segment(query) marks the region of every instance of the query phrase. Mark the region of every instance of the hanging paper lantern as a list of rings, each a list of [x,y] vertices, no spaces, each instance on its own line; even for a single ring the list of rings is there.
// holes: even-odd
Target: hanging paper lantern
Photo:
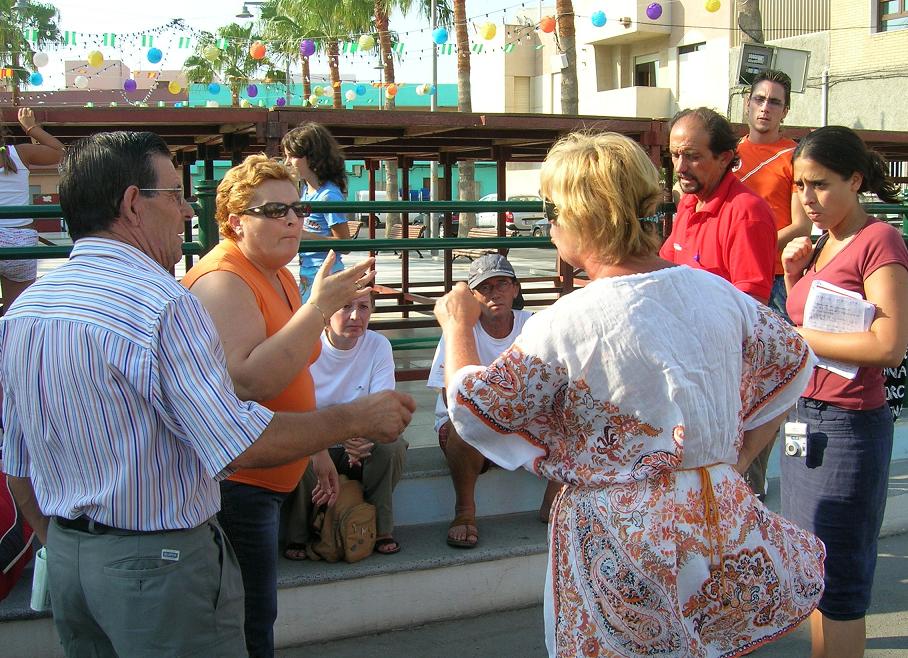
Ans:
[[[434,30],[432,35],[433,41],[436,45],[440,45],[444,44],[448,41],[449,35],[447,29],[443,27],[439,27]]]
[[[551,33],[555,30],[556,24],[555,18],[551,16],[544,16],[540,21],[539,26],[541,31],[545,33]]]
[[[249,53],[252,58],[256,60],[260,60],[264,58],[266,53],[266,47],[261,41],[257,41],[250,45]]]
[[[487,22],[480,26],[479,33],[481,37],[485,40],[490,40],[494,38],[497,32],[497,28],[495,24],[491,22]]]
[[[181,92],[182,88],[179,82],[175,81],[170,81],[168,85],[168,90],[172,95],[176,95]]]
[[[323,95],[325,90],[321,87],[317,86],[312,88],[312,96],[314,96],[317,98]]]
[[[357,95],[355,90],[350,89],[345,92],[345,99],[349,102],[351,103],[356,99]]]
[[[249,100],[245,98],[241,98],[240,101],[240,107],[244,108],[248,108],[252,106]]]
[[[284,107],[286,104],[286,99],[283,97],[279,97],[275,100],[275,104],[279,107]]]
[[[30,75],[29,81],[32,86],[41,86],[43,83],[43,77],[41,73],[36,71]]]
[[[219,58],[221,53],[220,49],[216,46],[212,44],[205,47],[203,51],[203,57],[207,60],[211,62],[216,62]]]
[[[258,90],[257,85],[253,84],[249,84],[246,89],[247,96],[251,98],[255,98],[258,94]]]
[[[212,95],[218,95],[221,90],[221,85],[216,82],[211,82],[207,87],[208,92]]]
[[[219,107],[219,103],[217,100],[209,99],[207,100],[206,101],[206,107],[213,108],[215,108]]]
[[[103,54],[99,51],[95,50],[90,52],[87,57],[87,61],[89,65],[95,68],[99,68],[103,65],[104,59]]]
[[[150,63],[155,64],[159,63],[164,55],[161,50],[155,47],[151,47],[147,52],[147,58]]]
[[[713,13],[717,12],[721,6],[720,0],[707,0],[705,7],[706,11]]]
[[[355,89],[356,95],[358,96],[362,96],[366,94],[367,90],[367,89],[366,85],[362,84],[358,84]]]
[[[332,87],[325,85],[322,89],[322,96],[331,96],[333,95],[333,91]],[[339,83],[338,86],[340,86]]]
[[[88,87],[88,79],[82,75],[78,75],[74,80],[74,85],[80,89],[84,89]]]
[[[595,12],[591,16],[591,22],[594,27],[601,27],[605,25],[607,21],[605,13],[600,10]]]
[[[661,4],[654,2],[647,6],[646,13],[647,17],[651,20],[656,20],[660,18],[663,10]]]
[[[364,34],[359,37],[358,44],[358,49],[362,51],[368,51],[374,48],[375,42],[374,37],[370,34]]]
[[[396,96],[398,92],[398,85],[392,83],[387,86],[386,91],[386,95],[388,98],[392,98]]]
[[[415,91],[416,95],[421,96],[425,94],[425,84],[421,84],[416,86]]]
[[[426,86],[426,95],[432,95],[436,93],[436,89],[435,86],[427,83]]]
[[[34,65],[39,68],[43,67],[47,65],[49,61],[49,57],[47,53],[41,52],[36,52],[33,56],[32,60]]]
[[[315,106],[317,105],[319,98],[318,96],[313,93],[313,94],[309,96],[308,100],[310,104],[310,105]]]
[[[130,78],[124,81],[123,86],[124,91],[129,92],[134,92],[137,88],[137,84],[136,80]]]
[[[299,48],[301,56],[305,57],[309,57],[313,55],[316,50],[316,46],[314,41],[309,39],[303,39],[300,44],[300,48]]]
[[[175,102],[173,107],[176,108],[182,108],[183,106],[183,102],[179,101],[177,102]]]

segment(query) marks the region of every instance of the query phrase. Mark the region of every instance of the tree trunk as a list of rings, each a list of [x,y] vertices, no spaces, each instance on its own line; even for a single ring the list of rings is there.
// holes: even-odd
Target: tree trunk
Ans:
[[[339,68],[339,41],[335,38],[327,41],[327,47],[330,77],[331,85],[333,93],[333,107],[336,109],[343,109],[341,90]]]
[[[749,43],[764,43],[764,35],[762,25],[762,18],[759,4],[759,0],[738,0],[738,26],[743,31],[742,42]]]
[[[231,95],[231,102],[233,107],[239,107],[240,103],[240,97],[239,99],[240,89],[239,84],[235,83],[230,83]]]
[[[301,57],[301,71],[302,79],[303,99],[302,106],[307,101],[312,92],[310,76],[310,66],[309,57]]]
[[[381,63],[383,67],[385,86],[380,92],[384,110],[393,110],[395,106],[395,98],[387,96],[387,86],[395,82],[395,74],[389,27],[389,19],[383,0],[375,0],[374,7],[374,24],[378,33],[379,53]],[[399,201],[398,164],[396,159],[388,159],[383,161],[385,172],[385,181],[386,201]],[[397,212],[388,212],[386,216],[386,237],[391,226],[401,223],[401,214]]]
[[[458,107],[459,112],[472,112],[470,72],[471,74],[470,48],[465,7],[465,0],[454,0],[453,7],[457,55]],[[460,200],[475,200],[475,167],[473,161],[459,161],[458,166],[458,196]],[[458,236],[462,237],[466,236],[470,228],[474,227],[476,222],[475,213],[460,212],[459,218]]]
[[[556,10],[559,41],[561,50],[567,57],[567,67],[561,70],[561,113],[568,115],[575,115],[579,113],[579,100],[576,55],[576,43],[573,5],[571,0],[556,0]]]
[[[18,76],[20,65],[20,55],[17,48],[11,55],[11,67],[13,70],[13,75],[11,78],[11,101],[13,107],[18,107],[20,103],[20,93]]]

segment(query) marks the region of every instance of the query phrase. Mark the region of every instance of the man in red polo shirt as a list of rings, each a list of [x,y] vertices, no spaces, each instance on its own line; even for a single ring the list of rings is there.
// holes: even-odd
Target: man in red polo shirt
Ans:
[[[738,141],[728,121],[713,110],[702,108],[682,110],[672,119],[670,137],[670,153],[683,195],[680,200],[672,231],[660,250],[660,256],[668,261],[709,271],[730,281],[734,286],[763,303],[767,303],[772,288],[777,236],[773,214],[766,202],[736,179],[730,168],[737,163],[736,145]]]

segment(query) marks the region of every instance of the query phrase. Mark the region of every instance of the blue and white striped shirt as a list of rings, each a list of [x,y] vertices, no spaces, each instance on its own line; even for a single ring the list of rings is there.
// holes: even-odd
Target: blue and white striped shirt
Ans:
[[[148,530],[194,528],[221,509],[217,480],[229,474],[226,466],[259,437],[274,414],[255,402],[242,402],[236,397],[216,330],[200,302],[154,261],[134,247],[109,239],[85,238],[76,242],[69,261],[31,286],[15,302],[0,324],[0,376],[4,392],[4,469],[11,476],[31,478],[43,514],[74,518],[83,514],[99,522],[123,529]]]

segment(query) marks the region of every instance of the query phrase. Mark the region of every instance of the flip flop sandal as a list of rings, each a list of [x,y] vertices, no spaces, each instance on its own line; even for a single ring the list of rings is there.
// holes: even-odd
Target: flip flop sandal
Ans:
[[[283,554],[286,559],[296,561],[303,561],[308,559],[306,548],[306,544],[290,543],[285,548]]]
[[[478,544],[479,536],[476,526],[475,516],[471,515],[459,515],[449,524],[449,533],[446,539],[448,545],[457,548],[474,548]],[[462,526],[472,527],[475,531],[471,532],[467,531],[467,537],[473,536],[476,540],[462,539],[462,540],[451,538],[450,533],[451,528]]]
[[[397,553],[401,550],[399,543],[392,537],[386,537],[384,538],[376,539],[373,552],[384,555],[389,555]]]

